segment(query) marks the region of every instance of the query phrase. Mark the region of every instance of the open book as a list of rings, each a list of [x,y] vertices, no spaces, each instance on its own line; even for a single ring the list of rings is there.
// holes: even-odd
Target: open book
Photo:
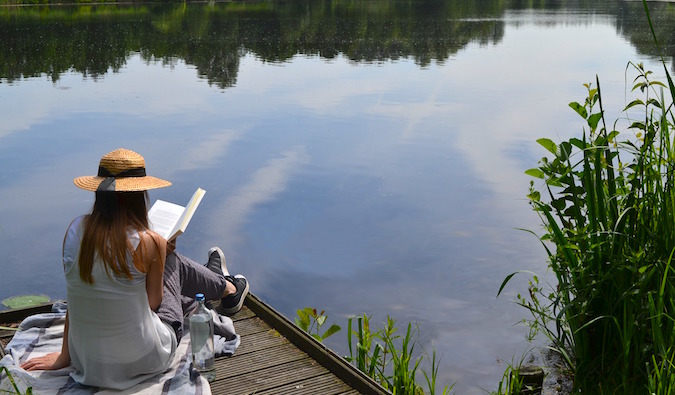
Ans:
[[[199,187],[185,207],[172,203],[158,199],[149,210],[148,215],[151,229],[163,237],[170,242],[184,232],[206,191]]]

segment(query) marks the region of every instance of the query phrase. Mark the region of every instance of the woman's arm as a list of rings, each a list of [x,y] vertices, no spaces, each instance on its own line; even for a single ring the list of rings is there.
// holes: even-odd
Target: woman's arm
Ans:
[[[143,234],[137,250],[138,254],[134,254],[141,260],[140,265],[146,269],[146,292],[148,296],[149,305],[152,310],[156,310],[159,306],[162,300],[163,294],[163,275],[167,244],[166,240],[154,232],[148,231]]]
[[[21,368],[29,371],[36,370],[55,370],[67,367],[70,363],[70,358],[68,344],[69,322],[68,313],[66,313],[62,347],[61,352],[50,353],[43,356],[30,359],[22,364],[21,363]]]

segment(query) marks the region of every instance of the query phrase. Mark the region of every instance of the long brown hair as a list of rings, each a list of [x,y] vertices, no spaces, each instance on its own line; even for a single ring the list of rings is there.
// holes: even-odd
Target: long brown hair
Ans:
[[[133,253],[127,239],[127,233],[131,228],[140,232],[148,229],[147,205],[148,197],[147,191],[129,192],[96,191],[96,198],[91,214],[84,218],[84,233],[80,249],[79,260],[79,271],[80,277],[84,282],[93,284],[92,270],[94,259],[97,253],[102,260],[108,273],[112,272],[116,276],[132,277],[126,260],[129,252]]]

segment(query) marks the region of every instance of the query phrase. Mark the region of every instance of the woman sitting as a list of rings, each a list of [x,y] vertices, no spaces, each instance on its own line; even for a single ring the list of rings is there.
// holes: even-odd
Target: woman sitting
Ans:
[[[229,276],[222,250],[216,247],[209,250],[207,266],[203,266],[175,252],[175,246],[150,229],[147,216],[148,190],[169,186],[170,182],[146,175],[144,158],[135,152],[119,148],[103,156],[100,161],[98,175],[78,177],[73,181],[78,188],[95,192],[95,202],[91,213],[77,218],[68,226],[63,245],[63,262],[67,288],[67,310],[62,351],[27,360],[20,366],[28,370],[42,370],[59,369],[72,364],[74,371],[71,376],[80,384],[113,389],[127,389],[164,370],[169,366],[183,334],[183,318],[193,304],[196,293],[203,293],[208,300],[220,298],[223,311],[229,315],[236,313],[241,307],[249,289],[248,281],[241,275]]]

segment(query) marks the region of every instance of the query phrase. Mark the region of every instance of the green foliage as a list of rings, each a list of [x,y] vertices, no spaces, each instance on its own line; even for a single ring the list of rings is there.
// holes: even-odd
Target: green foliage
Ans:
[[[403,337],[397,334],[398,330],[395,320],[388,317],[385,325],[377,331],[370,331],[370,317],[364,315],[356,319],[357,326],[356,330],[352,330],[354,319],[349,317],[348,324],[348,344],[350,356],[345,358],[360,370],[368,375],[394,394],[405,395],[424,395],[424,390],[416,383],[417,373],[423,357],[414,357],[415,339],[418,329],[408,322],[407,331]],[[314,308],[307,307],[296,311],[297,315],[294,320],[296,324],[316,339],[321,341],[341,330],[340,326],[333,324],[325,332],[321,333],[321,327],[325,324],[327,317],[324,310],[320,311]],[[435,395],[439,361],[434,350],[431,360],[431,372],[422,372],[426,381],[429,395]],[[444,387],[442,395],[449,394],[452,387]],[[353,343],[354,337],[357,342]]]
[[[435,2],[414,2],[404,5],[395,1],[329,1],[307,0],[296,1],[198,2],[101,2],[97,0],[76,0],[80,5],[39,7],[0,7],[0,60],[0,77],[12,81],[44,74],[56,82],[64,75],[74,71],[90,78],[101,78],[111,71],[117,72],[126,64],[130,53],[140,53],[144,61],[160,61],[169,64],[180,60],[196,68],[200,77],[223,89],[236,85],[240,64],[244,57],[251,55],[265,62],[283,62],[292,59],[296,54],[315,55],[332,59],[341,54],[355,62],[386,61],[407,58],[422,66],[445,61],[471,42],[489,43],[500,39],[503,32],[497,19],[505,7],[502,1],[470,2],[458,0]],[[15,3],[55,3],[51,0],[0,0],[0,4]]]
[[[523,393],[524,385],[523,379],[520,377],[519,373],[520,365],[509,364],[506,368],[498,387],[497,391],[492,392],[491,395],[519,395]]]
[[[630,394],[641,393],[649,385],[655,388],[672,380],[672,347],[675,337],[675,273],[672,262],[675,245],[675,148],[672,131],[675,124],[672,107],[675,91],[667,74],[672,99],[663,94],[664,83],[650,79],[652,73],[639,64],[629,64],[637,72],[631,92],[641,95],[623,109],[628,122],[621,133],[616,122],[612,128],[606,126],[599,80],[595,84],[585,84],[587,95],[581,103],[574,102],[569,105],[585,121],[583,136],[556,144],[551,139],[541,139],[537,142],[552,155],[539,161],[539,167],[526,171],[528,175],[543,180],[544,198],[531,181],[528,197],[531,205],[541,218],[545,233],[540,239],[549,256],[549,264],[558,282],[548,293],[533,275],[527,296],[518,295],[518,303],[531,312],[531,335],[543,332],[575,373],[575,386],[586,393],[609,393]],[[513,276],[509,275],[503,282],[499,293]]]
[[[506,368],[499,383],[497,390],[490,392],[490,395],[531,395],[540,394],[542,391],[543,377],[544,373],[542,368],[532,366],[528,367],[523,365],[525,359],[528,354],[523,354],[519,361],[509,363]]]
[[[3,373],[7,375],[7,377],[10,382],[12,386],[14,391],[0,390],[0,392],[5,393],[17,395],[33,395],[32,386],[27,388],[25,393],[20,391],[13,377],[7,367],[3,366],[0,369],[0,381]]]
[[[670,348],[665,354],[658,357],[653,354],[651,364],[648,364],[648,383],[647,388],[650,395],[670,395],[675,394],[675,352]]]
[[[11,309],[21,308],[28,307],[45,303],[49,302],[49,297],[41,295],[23,295],[7,298],[2,300],[2,304]]]
[[[295,319],[295,324],[308,333],[317,340],[322,342],[325,339],[341,330],[341,327],[335,324],[332,325],[321,334],[321,328],[325,323],[327,317],[323,309],[319,314],[316,308],[305,307],[307,308],[297,310],[297,316]]]
[[[423,389],[417,382],[417,372],[422,361],[423,356],[414,356],[415,345],[418,328],[409,323],[404,337],[399,335],[395,320],[387,315],[387,321],[380,329],[373,331],[370,325],[370,317],[365,315],[356,318],[356,329],[353,330],[354,317],[348,319],[348,343],[350,355],[346,359],[395,395],[419,395],[425,393]],[[422,371],[427,385],[428,394],[432,395],[436,394],[436,382],[439,361],[434,350],[431,360],[431,372]],[[442,395],[449,394],[452,389],[453,386],[443,388]]]
[[[626,124],[622,132],[617,128],[618,120],[610,130],[606,125],[599,82],[596,77],[596,87],[586,83],[587,94],[582,103],[570,102],[570,107],[585,120],[583,137],[556,144],[549,139],[537,140],[553,157],[543,157],[537,168],[526,171],[528,175],[543,180],[547,199],[531,184],[528,197],[533,208],[540,216],[545,232],[541,239],[558,283],[546,294],[535,275],[531,278],[528,296],[518,295],[518,302],[531,313],[530,334],[544,333],[573,371],[575,387],[583,393],[639,394],[675,394],[675,269],[672,262],[675,249],[675,170],[674,117],[675,87],[664,61],[667,84],[652,79],[652,73],[639,64],[628,63],[636,72],[631,91],[638,95],[624,109]],[[646,2],[643,3],[654,39],[658,44]],[[506,277],[499,291],[509,282],[513,274]],[[506,380],[508,388],[514,380]]]
[[[440,358],[437,358],[435,349],[433,351],[431,361],[431,370],[428,374],[426,371],[422,371],[426,382],[429,395],[436,395],[436,381],[439,367],[440,363]],[[449,395],[451,390],[454,384],[449,387],[444,387],[440,395]]]

